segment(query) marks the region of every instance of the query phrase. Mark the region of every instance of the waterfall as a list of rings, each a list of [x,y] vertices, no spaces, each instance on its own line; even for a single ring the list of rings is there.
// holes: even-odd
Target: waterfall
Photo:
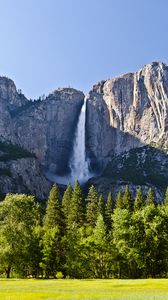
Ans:
[[[72,155],[69,162],[70,173],[69,175],[61,176],[54,174],[50,172],[46,172],[46,175],[48,179],[54,182],[56,182],[60,184],[66,184],[71,183],[69,184],[74,185],[76,180],[78,180],[81,184],[85,182],[91,177],[94,175],[89,171],[89,165],[88,161],[86,157],[85,140],[85,132],[86,110],[86,98],[85,96],[84,102],[81,109],[77,125],[74,136],[74,140],[72,152]]]
[[[83,105],[81,109],[77,126],[75,133],[73,148],[72,154],[69,165],[71,172],[70,176],[71,178],[71,182],[73,183],[77,180],[81,183],[85,182],[86,181],[91,177],[91,173],[89,171],[89,165],[88,161],[86,157],[85,144],[85,131],[86,111],[86,97],[85,97]]]

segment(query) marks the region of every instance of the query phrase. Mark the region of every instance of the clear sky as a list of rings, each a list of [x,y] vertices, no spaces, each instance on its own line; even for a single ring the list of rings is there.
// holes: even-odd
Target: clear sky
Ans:
[[[43,94],[47,94],[56,88],[69,86],[83,90],[86,94],[96,82],[100,80],[110,78],[131,71],[135,71],[147,63],[158,60],[168,63],[168,0],[0,0],[0,75],[5,75],[11,78],[15,81],[17,88],[21,88],[25,95],[30,98],[36,98]]]

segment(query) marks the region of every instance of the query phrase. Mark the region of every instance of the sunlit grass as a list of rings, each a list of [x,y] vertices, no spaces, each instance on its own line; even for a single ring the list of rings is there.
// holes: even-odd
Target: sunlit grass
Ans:
[[[14,279],[6,280],[2,279],[0,282],[0,299],[7,300],[55,300],[53,299],[62,300],[132,300],[168,300],[168,279],[126,280],[32,280],[20,280]]]

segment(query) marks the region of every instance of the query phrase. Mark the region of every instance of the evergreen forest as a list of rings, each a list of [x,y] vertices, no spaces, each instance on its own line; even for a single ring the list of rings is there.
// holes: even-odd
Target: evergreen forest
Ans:
[[[69,184],[62,197],[56,184],[52,186],[48,200],[45,207],[32,196],[21,194],[7,194],[5,198],[0,204],[0,277],[39,278],[144,278],[168,277],[168,188],[162,203],[158,202],[155,198],[153,190],[149,188],[147,196],[144,195],[142,189],[138,187],[134,200],[127,185],[123,193],[119,191],[115,200],[110,192],[106,199],[98,193],[93,184],[89,189],[88,194],[84,197],[80,184],[77,180],[73,189]]]

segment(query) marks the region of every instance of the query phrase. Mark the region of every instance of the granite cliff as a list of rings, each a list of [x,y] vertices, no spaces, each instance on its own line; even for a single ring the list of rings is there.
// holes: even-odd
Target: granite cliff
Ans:
[[[123,188],[128,182],[134,190],[138,184],[143,185],[145,189],[151,184],[158,195],[162,195],[168,183],[168,67],[165,63],[154,62],[145,66],[138,71],[100,82],[94,86],[87,97],[86,122],[86,152],[90,162],[91,169],[95,171],[96,176],[89,181],[97,186],[100,192],[106,193],[112,186],[114,190],[119,187]],[[71,88],[58,89],[50,94],[43,100],[30,101],[17,89],[13,81],[4,77],[0,77],[0,188],[2,193],[21,191],[33,193],[40,198],[45,197],[48,193],[51,184],[45,177],[46,172],[62,175],[68,173],[68,164],[72,150],[74,134],[80,110],[84,100],[84,93]],[[18,156],[13,157],[9,146],[13,147],[16,144]],[[9,159],[3,159],[6,154]],[[139,178],[143,181],[138,183]]]
[[[87,108],[87,148],[88,154],[92,161],[98,161],[103,164],[113,156],[113,154],[118,154],[133,148],[151,144],[157,147],[162,147],[168,150],[168,66],[162,63],[151,63],[153,64],[147,65],[136,73],[131,73],[109,80],[101,82],[94,86],[88,97]]]
[[[164,176],[164,184],[159,185],[163,190],[168,183],[168,158],[166,153],[168,153],[168,66],[163,63],[155,62],[145,66],[137,72],[127,74],[105,81],[99,83],[93,87],[89,94],[87,104],[87,121],[86,125],[87,143],[87,153],[90,159],[92,167],[96,170],[96,168],[100,170],[105,169],[101,177],[106,178],[108,184],[103,183],[104,187],[108,190],[108,186],[117,180],[118,184],[124,185],[127,183],[135,185],[131,173],[130,165],[133,171],[138,168],[137,162],[131,149],[136,149],[133,153],[139,153],[139,148],[143,148],[146,146],[148,150],[139,154],[139,162],[143,165],[143,160],[150,160],[150,172],[143,184],[156,186],[156,181],[152,180],[155,167],[157,165],[158,178]],[[145,171],[142,167],[140,172],[134,172],[134,176],[140,180]],[[92,181],[100,187],[101,182],[100,177]],[[127,161],[127,175],[123,176],[123,169]],[[153,156],[153,148],[158,150],[157,155]],[[130,157],[129,164],[126,156]],[[162,150],[165,153],[164,158]]]
[[[59,174],[65,174],[68,170],[68,163],[70,154],[72,149],[74,132],[77,122],[80,110],[83,103],[84,97],[83,93],[74,89],[68,88],[57,90],[50,94],[45,100],[34,103],[29,107],[18,114],[15,114],[12,121],[14,134],[16,138],[17,143],[35,154],[40,164],[44,170]]]

